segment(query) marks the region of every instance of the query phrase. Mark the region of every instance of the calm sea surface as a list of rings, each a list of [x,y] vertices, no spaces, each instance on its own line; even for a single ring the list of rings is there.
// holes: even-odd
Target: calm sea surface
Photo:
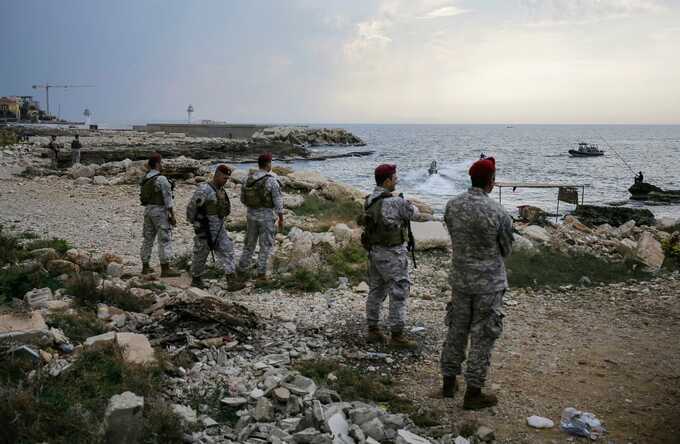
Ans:
[[[468,168],[483,152],[497,159],[497,181],[574,183],[588,185],[585,191],[585,203],[603,204],[628,200],[627,188],[633,183],[634,174],[624,163],[623,158],[635,172],[642,170],[646,181],[664,188],[680,189],[680,126],[608,125],[517,125],[510,127],[503,125],[322,125],[346,128],[366,141],[367,147],[337,148],[318,148],[319,152],[334,152],[371,150],[376,152],[370,157],[336,159],[320,162],[294,162],[292,167],[297,170],[316,170],[331,178],[353,185],[368,192],[374,186],[373,171],[378,163],[397,163],[400,180],[397,190],[423,199],[433,205],[436,212],[441,213],[447,200],[452,196],[465,190],[469,184]],[[518,205],[527,204],[535,205],[549,211],[555,211],[556,190],[503,189],[503,205],[513,213]],[[606,151],[605,156],[594,158],[571,158],[566,151],[575,147],[580,140],[597,144]],[[668,216],[680,217],[680,206],[647,206],[657,217]],[[437,160],[440,174],[431,176],[426,172],[432,160]],[[560,211],[573,209],[572,205],[560,203]],[[498,191],[494,189],[493,197],[498,199]],[[637,202],[629,206],[645,207]]]

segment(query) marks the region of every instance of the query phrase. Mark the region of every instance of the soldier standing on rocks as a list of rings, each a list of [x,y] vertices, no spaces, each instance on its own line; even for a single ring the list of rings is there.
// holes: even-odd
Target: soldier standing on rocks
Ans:
[[[202,183],[194,193],[188,205],[186,212],[187,220],[193,224],[195,232],[191,273],[192,277],[192,286],[204,288],[204,284],[201,277],[205,270],[206,259],[211,252],[216,256],[228,282],[228,291],[234,291],[242,289],[246,286],[236,277],[234,261],[233,243],[228,234],[224,225],[225,219],[230,213],[231,209],[230,200],[224,187],[231,175],[232,169],[226,165],[219,165],[216,169],[211,182],[207,183]]]
[[[80,156],[82,145],[79,139],[79,135],[77,133],[74,137],[74,139],[71,143],[72,165],[75,165],[80,163]]]
[[[390,345],[400,348],[414,348],[416,344],[406,338],[404,332],[409,293],[411,283],[408,272],[407,233],[409,221],[414,220],[418,217],[418,209],[404,198],[393,194],[398,182],[396,165],[382,164],[377,167],[374,173],[376,184],[374,191],[366,197],[364,212],[360,218],[360,223],[364,228],[362,243],[369,252],[369,265],[368,269],[369,291],[366,303],[366,312],[368,328],[368,342],[385,343],[386,339],[379,326],[381,306],[389,292],[390,297],[388,322],[391,329]]]
[[[150,274],[154,271],[149,264],[155,237],[158,237],[158,249],[161,267],[161,277],[177,277],[181,274],[170,267],[170,262],[173,257],[172,246],[172,228],[176,223],[173,207],[172,187],[168,179],[161,174],[161,157],[159,153],[155,153],[148,159],[148,166],[149,170],[140,183],[140,197],[141,203],[145,208],[144,212],[143,241],[141,249],[142,269],[142,274]]]
[[[446,323],[448,331],[441,355],[441,366],[443,377],[443,396],[452,398],[458,388],[457,375],[461,374],[461,367],[466,358],[466,351],[469,337],[470,345],[465,374],[467,387],[463,405],[464,409],[476,410],[497,405],[496,395],[481,392],[486,379],[493,347],[503,328],[503,296],[508,286],[504,258],[510,254],[513,240],[512,220],[501,205],[488,196],[495,184],[495,158],[482,158],[472,165],[469,171],[472,184],[468,191],[452,198],[446,205],[445,220],[452,242],[452,257],[450,273],[450,281],[452,288],[452,299],[447,305]]]
[[[267,281],[267,270],[268,260],[274,246],[276,231],[276,222],[278,218],[278,230],[283,231],[283,197],[280,184],[272,170],[272,153],[264,153],[258,157],[258,165],[259,169],[249,174],[241,189],[240,201],[247,206],[247,218],[246,237],[243,251],[238,264],[238,272],[246,274],[251,265],[251,259],[257,243],[259,242],[259,252],[257,268],[257,282],[262,283]]]
[[[56,135],[52,135],[49,143],[48,144],[49,153],[50,157],[50,167],[53,169],[58,169],[58,157],[59,145],[56,140]]]

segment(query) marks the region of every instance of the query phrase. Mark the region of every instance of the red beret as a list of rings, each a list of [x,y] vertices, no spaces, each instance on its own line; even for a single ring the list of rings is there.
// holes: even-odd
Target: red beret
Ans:
[[[258,162],[268,162],[272,161],[272,154],[269,152],[259,155]]]
[[[161,154],[157,152],[155,152],[150,156],[150,160],[154,160],[159,161],[161,160]]]
[[[492,157],[486,157],[488,158],[481,159],[477,161],[471,166],[469,170],[469,174],[471,178],[488,178],[495,173],[495,159]]]
[[[383,177],[387,176],[388,177],[395,173],[397,169],[396,165],[392,164],[382,164],[375,168],[375,175],[376,177],[380,176]]]
[[[227,165],[224,164],[220,164],[216,169],[216,171],[218,171],[226,175],[230,175],[232,173],[232,169]]]

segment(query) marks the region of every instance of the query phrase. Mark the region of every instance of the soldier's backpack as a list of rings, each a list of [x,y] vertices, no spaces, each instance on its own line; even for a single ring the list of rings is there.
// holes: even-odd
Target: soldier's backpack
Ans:
[[[405,238],[403,229],[397,230],[387,228],[384,223],[382,213],[382,205],[385,198],[393,197],[392,193],[386,192],[376,198],[369,204],[364,206],[364,210],[361,215],[357,218],[357,224],[363,227],[363,231],[361,237],[362,246],[369,252],[373,246],[377,245],[390,247],[402,244]]]
[[[164,204],[162,194],[157,191],[154,186],[155,179],[162,175],[159,173],[152,176],[143,179],[140,184],[140,202],[142,206],[145,206],[153,204],[162,205]],[[158,201],[160,196],[160,202]]]
[[[266,182],[266,178],[274,176],[266,174],[256,180],[252,176],[248,178],[243,186],[243,192],[241,196],[241,200],[243,204],[250,208],[274,208],[273,198],[270,192],[265,188]]]

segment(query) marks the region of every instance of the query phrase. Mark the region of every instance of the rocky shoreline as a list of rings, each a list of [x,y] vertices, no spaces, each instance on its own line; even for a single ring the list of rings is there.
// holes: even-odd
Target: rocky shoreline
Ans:
[[[254,284],[239,292],[227,292],[223,282],[214,278],[207,292],[189,287],[189,277],[147,280],[138,275],[142,212],[138,204],[136,183],[143,171],[143,162],[132,160],[77,166],[53,176],[21,177],[14,175],[29,167],[46,172],[39,148],[16,145],[0,156],[4,173],[0,178],[0,224],[14,233],[29,231],[43,238],[60,237],[76,246],[63,251],[47,248],[29,250],[30,238],[19,242],[27,256],[15,265],[23,272],[42,274],[63,283],[60,288],[40,287],[23,294],[1,309],[0,336],[12,339],[11,356],[27,354],[36,374],[47,374],[47,384],[79,371],[79,362],[98,350],[126,350],[121,357],[129,365],[163,366],[160,396],[181,426],[180,441],[203,443],[270,443],[392,442],[396,443],[563,442],[569,437],[558,429],[533,431],[526,426],[526,417],[537,414],[559,420],[560,411],[573,402],[604,416],[613,442],[660,442],[680,429],[671,414],[680,353],[673,339],[680,332],[679,275],[661,268],[680,237],[672,232],[678,221],[657,221],[657,227],[635,223],[587,225],[571,216],[561,225],[520,222],[515,224],[517,254],[540,255],[547,250],[571,257],[592,256],[613,263],[630,263],[654,273],[644,282],[597,283],[583,280],[552,288],[512,288],[505,300],[508,326],[493,359],[492,380],[502,402],[494,411],[470,414],[459,409],[460,400],[446,401],[428,395],[439,387],[437,357],[444,334],[443,314],[449,296],[447,266],[448,235],[440,222],[415,223],[414,228],[420,249],[410,305],[409,330],[420,346],[415,353],[404,353],[364,343],[363,306],[367,289],[360,260],[329,276],[326,287],[305,292],[296,287],[255,288]],[[299,280],[298,269],[319,276],[337,266],[335,252],[354,252],[360,232],[350,218],[363,193],[315,173],[278,170],[285,192],[287,232],[277,235],[277,251],[272,266],[280,279]],[[193,188],[210,177],[205,163],[182,157],[166,161],[167,170],[178,179],[176,198],[179,220],[174,235],[177,256],[190,252],[193,232],[182,214]],[[143,417],[134,412],[150,410],[151,397],[126,391],[106,400],[107,410],[94,420],[102,425],[101,437],[115,432],[112,424],[126,424],[130,430],[142,430]],[[236,171],[227,187],[233,203],[229,229],[238,255],[242,249],[245,210],[236,197],[246,172]],[[105,329],[100,334],[74,339],[55,323],[59,316],[95,316]],[[84,306],[69,278],[94,275],[100,300]],[[389,378],[388,394],[374,395],[374,382]],[[646,422],[628,421],[631,402]],[[660,384],[638,389],[652,375]],[[620,390],[608,391],[608,380],[615,381]],[[431,215],[432,209],[419,201],[420,210]],[[366,391],[360,400],[352,386]],[[323,372],[317,366],[329,363]]]

